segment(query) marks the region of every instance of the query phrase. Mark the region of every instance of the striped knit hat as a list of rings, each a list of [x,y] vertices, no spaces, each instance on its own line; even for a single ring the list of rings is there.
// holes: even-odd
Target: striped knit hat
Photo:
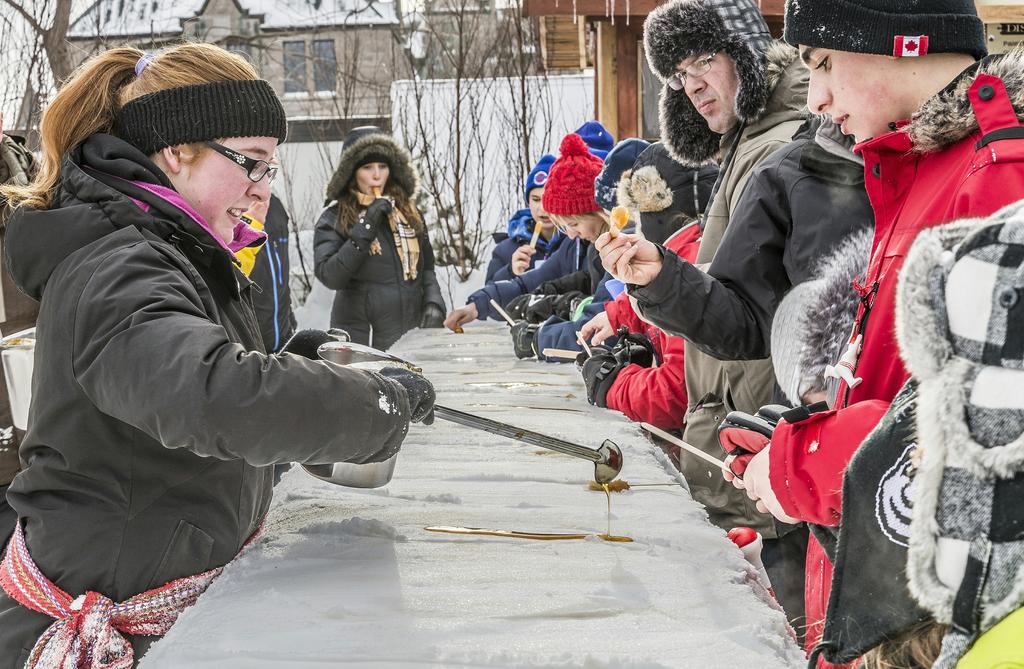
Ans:
[[[602,207],[595,201],[595,179],[602,170],[603,161],[591,153],[587,145],[579,135],[571,133],[563,138],[560,147],[560,157],[553,163],[543,195],[543,206],[548,213],[565,216],[599,211]]]

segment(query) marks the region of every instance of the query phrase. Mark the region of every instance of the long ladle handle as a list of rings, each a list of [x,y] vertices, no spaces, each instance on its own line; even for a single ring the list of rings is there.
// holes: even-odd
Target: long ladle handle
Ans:
[[[594,449],[563,440],[495,421],[447,407],[435,404],[434,411],[436,417],[465,426],[492,433],[543,448],[598,463],[605,459],[603,455]]]

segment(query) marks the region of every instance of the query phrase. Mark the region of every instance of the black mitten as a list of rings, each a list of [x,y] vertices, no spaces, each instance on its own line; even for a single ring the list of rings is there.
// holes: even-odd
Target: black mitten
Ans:
[[[535,338],[536,334],[539,329],[538,325],[529,323],[525,320],[521,320],[512,327],[511,332],[515,355],[521,359],[536,357],[537,353],[535,345]]]
[[[433,408],[435,400],[435,392],[433,386],[426,378],[407,369],[395,367],[385,367],[379,371],[380,375],[385,377],[403,387],[408,398],[412,422],[422,422],[427,425],[431,425],[434,421]]]
[[[525,319],[526,314],[526,310],[529,305],[532,298],[536,297],[535,295],[528,293],[513,298],[505,307],[505,310],[513,320],[519,321]]]
[[[572,315],[575,305],[578,305],[579,301],[587,296],[583,292],[574,290],[558,296],[554,303],[553,313],[563,319],[568,320],[572,320]]]
[[[630,333],[623,327],[618,331],[619,340],[612,350],[617,360],[624,365],[635,364],[648,368],[653,366],[655,359],[655,350],[653,344],[645,335],[638,333]]]
[[[555,309],[559,296],[553,295],[548,295],[542,296],[532,295],[529,303],[525,310],[525,319],[531,323],[539,324],[544,322],[555,313]]]

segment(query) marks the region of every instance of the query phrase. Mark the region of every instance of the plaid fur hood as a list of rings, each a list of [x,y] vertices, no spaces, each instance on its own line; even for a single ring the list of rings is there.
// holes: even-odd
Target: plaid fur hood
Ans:
[[[904,264],[897,293],[897,334],[906,367],[920,383],[917,426],[920,460],[909,545],[908,572],[911,594],[940,621],[951,625],[935,668],[951,669],[978,636],[1024,603],[1024,542],[1018,530],[1024,523],[1024,396],[1020,391],[1024,384],[1024,203],[1014,203],[986,219],[965,220],[921,231]]]
[[[968,93],[978,73],[986,73],[999,77],[1006,88],[1019,120],[1024,122],[1024,48],[1018,48],[1006,54],[990,56],[966,71],[945,89],[929,100],[913,116],[910,124],[903,129],[910,137],[916,151],[923,152],[937,151],[956,143],[978,131],[979,127]]]

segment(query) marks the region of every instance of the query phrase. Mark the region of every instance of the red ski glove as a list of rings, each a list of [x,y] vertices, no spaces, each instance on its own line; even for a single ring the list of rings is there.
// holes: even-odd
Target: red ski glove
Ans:
[[[720,444],[727,454],[734,457],[729,464],[731,473],[737,478],[741,480],[750,460],[770,443],[777,419],[773,421],[775,414],[770,412],[765,416],[760,409],[756,415],[738,411],[731,411],[717,429]]]

